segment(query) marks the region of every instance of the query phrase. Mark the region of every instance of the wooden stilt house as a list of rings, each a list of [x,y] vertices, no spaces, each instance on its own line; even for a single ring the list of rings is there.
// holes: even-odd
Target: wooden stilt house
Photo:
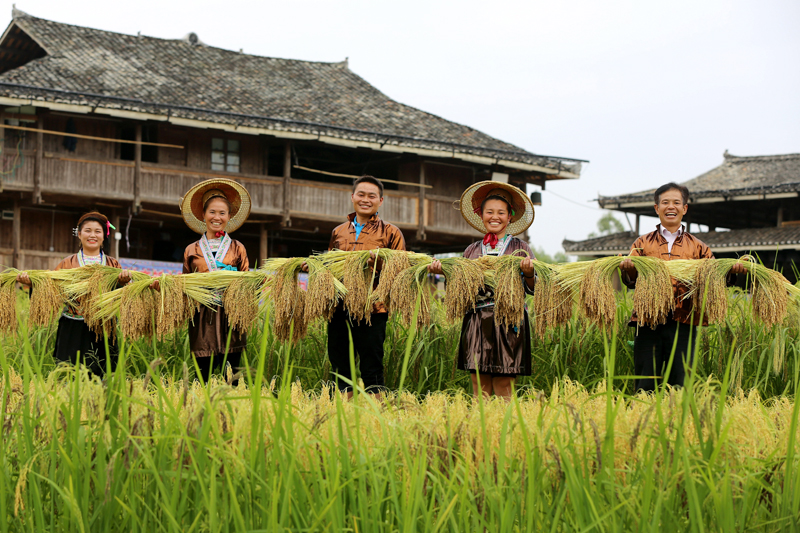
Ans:
[[[2,179],[0,237],[0,263],[25,268],[48,268],[77,247],[70,230],[81,213],[94,207],[110,215],[120,234],[108,251],[115,256],[141,261],[178,261],[186,244],[196,238],[183,224],[177,206],[181,195],[194,183],[215,175],[238,180],[248,188],[254,201],[250,220],[235,236],[246,245],[253,263],[268,256],[302,255],[327,248],[331,228],[345,220],[353,178],[368,173],[384,180],[387,189],[381,217],[401,227],[411,248],[429,251],[460,250],[477,236],[452,205],[469,183],[487,179],[505,180],[522,187],[531,183],[544,187],[547,180],[579,178],[581,160],[536,155],[471,128],[393,101],[350,70],[347,62],[327,63],[261,57],[207,46],[193,32],[178,40],[119,34],[45,20],[14,10],[12,21],[0,40],[0,107]]]

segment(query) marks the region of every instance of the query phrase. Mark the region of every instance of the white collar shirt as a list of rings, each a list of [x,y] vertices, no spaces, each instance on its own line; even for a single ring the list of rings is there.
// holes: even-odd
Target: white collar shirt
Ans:
[[[660,229],[660,234],[667,240],[668,246],[668,252],[671,253],[672,248],[675,241],[683,232],[683,226],[681,225],[676,232],[673,233],[668,230],[662,226]]]

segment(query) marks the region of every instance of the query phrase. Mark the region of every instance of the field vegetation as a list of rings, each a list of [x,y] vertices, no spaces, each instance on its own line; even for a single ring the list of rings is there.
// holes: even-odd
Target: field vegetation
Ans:
[[[800,531],[799,404],[795,400],[800,376],[800,324],[795,317],[769,326],[754,318],[752,298],[733,288],[727,298],[728,313],[716,324],[700,329],[694,370],[684,389],[633,394],[632,328],[626,325],[634,304],[632,293],[617,300],[611,327],[575,313],[561,326],[534,337],[533,376],[518,379],[518,393],[512,402],[471,398],[468,375],[454,369],[460,325],[448,323],[438,298],[431,298],[429,326],[393,317],[386,338],[386,379],[393,392],[382,399],[358,393],[349,403],[331,390],[324,322],[316,320],[295,344],[277,338],[269,314],[251,327],[242,378],[234,388],[230,371],[206,386],[196,383],[185,330],[130,342],[121,334],[119,367],[102,381],[70,366],[56,367],[51,356],[55,327],[27,327],[26,297],[19,293],[18,332],[2,337],[0,398],[3,416],[0,443],[0,531]]]

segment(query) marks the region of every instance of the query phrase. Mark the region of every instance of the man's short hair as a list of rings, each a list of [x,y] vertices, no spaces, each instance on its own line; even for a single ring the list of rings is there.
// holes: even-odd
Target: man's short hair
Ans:
[[[660,203],[660,195],[670,190],[677,190],[681,193],[684,204],[688,204],[689,200],[689,191],[687,187],[678,184],[673,182],[670,182],[660,187],[655,191],[654,196],[654,201],[656,205]]]
[[[354,194],[358,185],[365,182],[370,183],[378,187],[380,194],[380,196],[382,199],[384,191],[384,187],[381,181],[373,176],[368,175],[364,175],[354,180],[353,185],[353,192]]]

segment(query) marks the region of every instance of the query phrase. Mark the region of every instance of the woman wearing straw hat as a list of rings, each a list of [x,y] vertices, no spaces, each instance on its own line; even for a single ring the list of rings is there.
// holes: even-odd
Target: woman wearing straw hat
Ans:
[[[99,377],[103,377],[109,365],[112,371],[116,365],[118,349],[114,339],[109,338],[107,352],[105,346],[105,341],[102,335],[90,329],[79,312],[72,308],[65,307],[59,320],[56,335],[54,358],[59,361],[78,364],[81,360],[88,370]],[[122,268],[116,259],[105,254],[103,246],[113,227],[105,215],[93,210],[81,216],[73,233],[80,241],[79,251],[65,258],[56,266],[55,270],[69,269],[96,264],[118,268]],[[125,285],[132,279],[127,270],[121,270],[117,280],[119,285]],[[32,284],[26,271],[17,275],[17,281],[28,287]]]
[[[458,356],[458,369],[470,371],[475,396],[481,392],[486,396],[494,395],[510,398],[515,377],[519,375],[531,375],[531,352],[530,329],[526,311],[521,328],[507,328],[495,324],[493,292],[485,287],[477,306],[464,317]],[[534,220],[534,208],[528,197],[518,188],[502,182],[484,181],[470,186],[462,195],[460,205],[462,215],[470,225],[486,235],[483,239],[472,244],[464,251],[464,258],[477,259],[485,255],[527,255],[521,264],[525,293],[533,294],[535,279],[532,261],[533,255],[527,243],[513,236],[524,232]],[[441,263],[434,260],[428,269],[432,274],[443,274]]]
[[[183,273],[210,272],[221,270],[249,271],[249,263],[245,247],[238,241],[232,239],[229,234],[242,226],[249,214],[251,203],[249,194],[245,188],[232,180],[217,178],[198,183],[188,191],[181,201],[181,212],[188,227],[201,234],[201,238],[187,247],[184,254]],[[201,306],[189,326],[190,349],[194,356],[203,381],[207,382],[214,367],[222,369],[225,359],[235,369],[240,365],[241,353],[246,347],[246,335],[235,330],[231,330],[229,343],[229,327],[227,318],[221,307],[211,309]]]

